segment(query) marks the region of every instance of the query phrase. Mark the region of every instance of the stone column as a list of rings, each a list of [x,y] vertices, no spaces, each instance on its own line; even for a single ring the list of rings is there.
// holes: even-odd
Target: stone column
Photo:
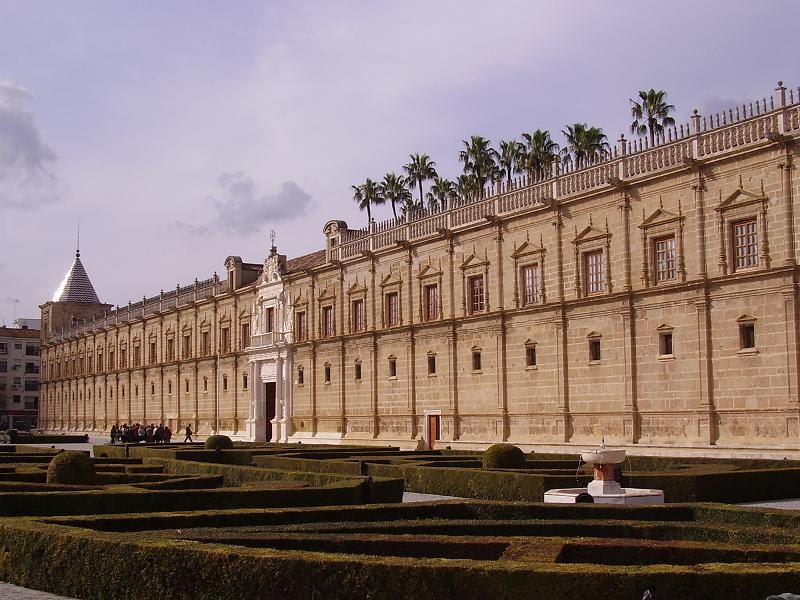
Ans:
[[[622,190],[621,195],[621,200],[619,206],[620,211],[622,214],[624,251],[623,257],[624,261],[624,269],[623,290],[627,292],[631,291],[632,287],[631,282],[631,252],[630,229],[630,199],[626,192]],[[610,268],[610,260],[608,265]]]
[[[698,443],[712,445],[716,443],[717,435],[716,417],[714,404],[713,357],[713,342],[711,325],[710,304],[710,299],[707,295],[707,290],[703,289],[700,296],[694,301],[697,313],[698,351],[699,394],[699,400],[696,412],[696,434]]]
[[[635,311],[634,307],[626,299],[620,313],[623,331],[624,383],[624,409],[626,414],[623,425],[623,433],[626,441],[633,444],[637,442],[640,436],[640,427],[638,411],[636,348],[636,334]]]
[[[785,161],[779,165],[782,177],[782,196],[784,240],[785,247],[783,263],[788,266],[792,266],[796,264],[795,251],[795,245],[793,221],[792,190],[792,181],[791,172],[792,168],[791,151],[788,145],[785,149],[786,155]]]

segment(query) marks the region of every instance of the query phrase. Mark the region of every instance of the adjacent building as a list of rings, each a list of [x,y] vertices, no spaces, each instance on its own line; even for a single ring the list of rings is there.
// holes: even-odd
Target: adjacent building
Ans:
[[[648,447],[800,447],[798,268],[796,141],[800,136],[800,99],[780,85],[776,97],[713,116],[692,115],[691,122],[669,130],[652,146],[620,137],[612,153],[597,163],[563,168],[555,164],[543,177],[496,184],[479,196],[357,230],[335,219],[324,226],[324,250],[289,260],[273,246],[263,264],[245,264],[237,256],[226,259],[227,282],[214,278],[118,308],[63,295],[42,306],[45,379],[40,419],[48,429],[106,429],[116,422],[162,421],[254,439],[471,447],[502,441],[550,445],[607,442]]]
[[[17,319],[14,327],[0,327],[0,430],[15,428],[23,429],[36,428],[38,420],[40,385],[40,333],[37,319]]]

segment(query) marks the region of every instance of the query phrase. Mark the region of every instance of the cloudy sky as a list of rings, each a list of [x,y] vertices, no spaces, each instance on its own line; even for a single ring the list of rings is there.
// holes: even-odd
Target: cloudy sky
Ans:
[[[602,127],[613,141],[630,123],[628,98],[649,87],[666,90],[682,121],[695,106],[705,113],[770,94],[779,78],[796,87],[800,82],[796,41],[800,4],[794,0],[764,2],[527,1],[244,1],[0,1],[0,321],[39,316],[38,305],[50,298],[73,260],[77,225],[80,221],[82,259],[102,301],[120,305],[224,270],[225,257],[239,254],[245,261],[262,262],[268,247],[268,231],[275,228],[280,252],[295,256],[322,248],[323,223],[336,217],[360,228],[367,219],[354,205],[349,185],[401,168],[410,152],[429,153],[445,177],[456,177],[461,139],[479,133],[496,142],[540,127],[559,133],[566,123],[583,122]],[[381,208],[377,218],[390,217],[390,208]]]

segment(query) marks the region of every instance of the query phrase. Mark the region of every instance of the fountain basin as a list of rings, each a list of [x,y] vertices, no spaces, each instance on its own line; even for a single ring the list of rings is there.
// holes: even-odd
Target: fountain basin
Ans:
[[[609,449],[601,447],[597,449],[585,450],[581,451],[581,460],[586,463],[591,464],[616,464],[621,463],[625,460],[626,453],[626,449]]]
[[[608,493],[592,494],[595,504],[639,505],[664,503],[664,494],[662,490],[641,488],[618,488],[618,493]],[[575,503],[579,494],[587,492],[587,488],[572,488],[552,489],[547,491],[544,496],[544,503]]]

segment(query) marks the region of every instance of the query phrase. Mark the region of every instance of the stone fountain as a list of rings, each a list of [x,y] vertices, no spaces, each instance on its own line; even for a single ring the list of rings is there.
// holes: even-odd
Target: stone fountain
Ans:
[[[585,501],[587,492],[592,498],[594,503],[615,504],[662,504],[664,500],[663,490],[639,488],[623,488],[614,478],[614,469],[616,464],[622,463],[625,459],[626,449],[612,449],[605,447],[604,439],[598,448],[581,451],[581,460],[585,463],[593,465],[594,479],[584,488],[565,488],[548,490],[544,496],[544,502],[549,503],[573,503]]]

